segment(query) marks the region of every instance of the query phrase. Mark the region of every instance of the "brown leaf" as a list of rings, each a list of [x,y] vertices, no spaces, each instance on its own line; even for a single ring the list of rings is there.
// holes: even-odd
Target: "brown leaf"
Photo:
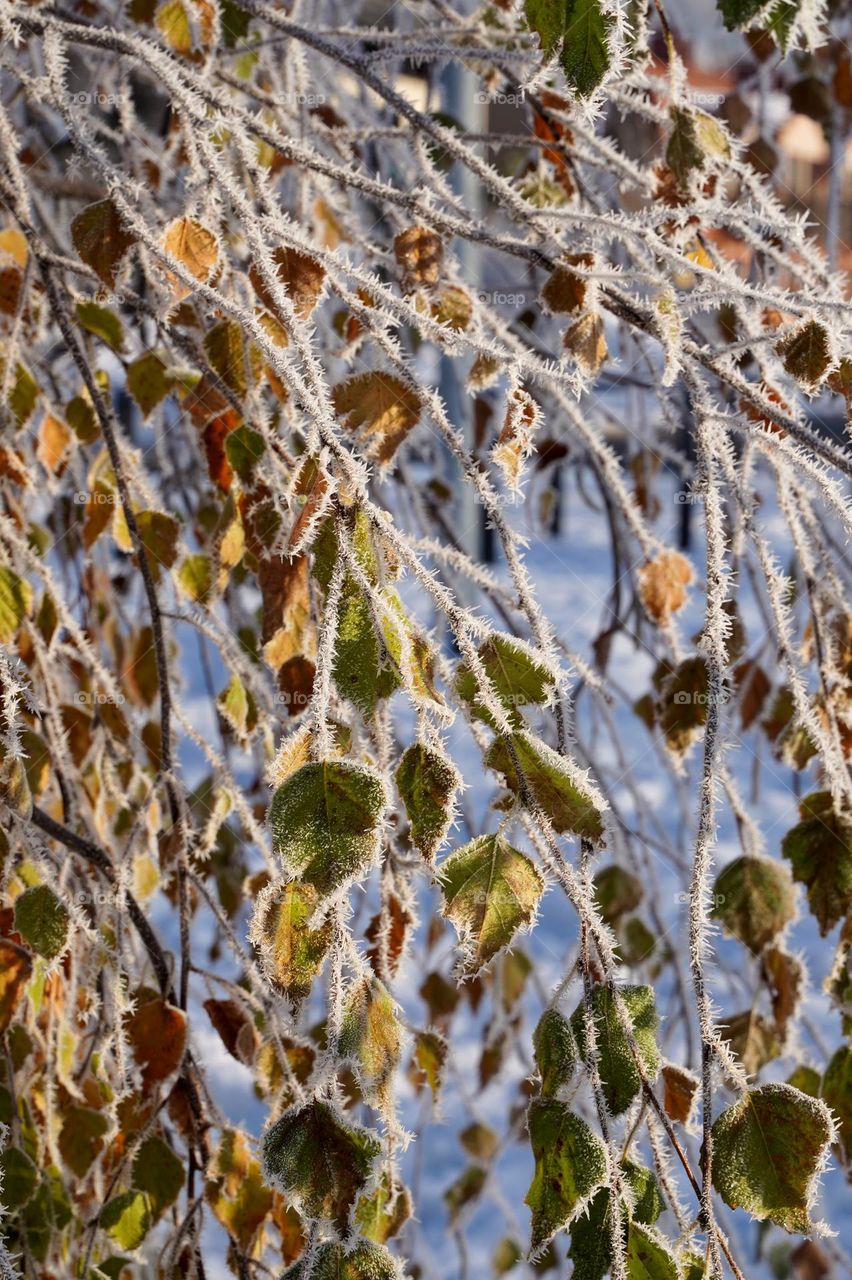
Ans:
[[[832,362],[828,333],[822,325],[812,320],[806,320],[797,328],[778,342],[776,350],[781,357],[788,373],[807,390],[813,392],[817,389]]]
[[[639,572],[639,592],[642,603],[650,618],[656,622],[665,622],[684,605],[687,598],[687,586],[693,581],[693,571],[690,563],[681,553],[671,550],[664,550],[652,560],[646,563]]]
[[[561,314],[574,312],[584,306],[589,282],[569,269],[571,265],[592,268],[594,261],[593,255],[587,253],[567,255],[562,263],[559,263],[549,277],[541,291],[541,299],[548,314]]]
[[[295,312],[300,319],[306,319],[314,309],[322,290],[325,278],[325,271],[321,264],[311,257],[293,248],[280,246],[272,255],[276,268],[277,278],[292,301]],[[284,325],[285,319],[261,273],[255,264],[250,264],[249,273],[251,284],[264,307]]]
[[[141,1070],[144,1089],[166,1079],[178,1069],[183,1058],[187,1040],[187,1018],[185,1013],[162,998],[148,993],[142,993],[138,1007],[127,1019],[126,1031],[137,1062]]]
[[[7,1030],[32,972],[32,958],[29,952],[9,939],[3,937],[0,941],[0,1035]]]
[[[219,262],[219,251],[216,237],[212,231],[196,220],[188,218],[181,218],[172,222],[166,230],[163,240],[163,248],[180,262],[187,271],[199,282],[207,282]],[[175,300],[180,301],[193,291],[172,274],[168,272]]]
[[[238,1061],[250,1066],[254,1059],[258,1043],[258,1038],[254,1025],[243,1007],[234,999],[219,1000],[210,998],[204,1002],[204,1007],[213,1025],[229,1054]]]
[[[399,379],[383,372],[374,371],[353,376],[334,388],[333,399],[335,409],[350,430],[359,432],[364,443],[366,454],[382,463],[388,463],[419,420],[422,404],[417,392]]]
[[[401,284],[405,292],[413,292],[420,286],[431,287],[438,283],[443,259],[443,245],[439,235],[427,228],[419,226],[413,226],[399,233],[394,239],[394,251],[396,260],[402,271]]]
[[[770,988],[772,999],[772,1008],[779,1034],[783,1037],[789,1022],[796,1010],[801,990],[803,975],[802,967],[799,961],[779,947],[771,947],[764,952],[762,959],[763,976]]]
[[[761,713],[766,699],[771,689],[771,683],[762,668],[755,660],[746,659],[735,668],[733,673],[738,692],[741,722],[743,730],[748,729]]]
[[[597,375],[607,356],[608,352],[603,320],[598,313],[588,312],[577,320],[565,333],[563,339],[563,348],[573,355],[581,371],[592,377]]]
[[[44,416],[39,431],[39,441],[37,449],[37,457],[46,469],[54,473],[61,473],[69,444],[75,437],[65,423],[48,413]]]
[[[366,940],[374,944],[368,952],[367,957],[374,971],[380,978],[385,976],[394,977],[398,969],[400,960],[402,956],[409,925],[413,924],[413,918],[394,893],[389,893],[385,911],[376,914],[372,919],[365,933]],[[386,963],[387,975],[382,972]]]
[[[303,537],[309,526],[319,518],[327,503],[329,495],[329,484],[328,477],[317,458],[309,456],[303,460],[294,490],[294,497],[300,508],[298,516],[289,535],[288,546],[291,551],[299,549]]]
[[[699,1080],[689,1071],[672,1063],[665,1063],[662,1068],[664,1092],[664,1109],[671,1120],[684,1124],[688,1123],[699,1086]]]
[[[112,200],[108,199],[88,205],[73,219],[70,228],[72,241],[79,256],[86,265],[90,266],[109,289],[114,289],[118,269],[125,254],[136,242],[136,236],[125,227]]]

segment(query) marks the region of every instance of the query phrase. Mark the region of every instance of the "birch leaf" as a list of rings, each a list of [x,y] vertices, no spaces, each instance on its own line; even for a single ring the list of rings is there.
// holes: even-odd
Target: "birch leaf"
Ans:
[[[588,96],[601,83],[611,61],[606,37],[612,19],[603,9],[599,0],[525,0],[524,11],[530,28],[539,34],[544,55],[549,57],[561,42],[560,61],[568,84],[582,96]]]
[[[399,1057],[401,1041],[401,1027],[396,1014],[394,1001],[382,983],[376,978],[357,983],[345,1002],[337,1051],[341,1056],[354,1058],[359,1068],[359,1075],[366,1097],[375,1099],[378,1105],[383,1103]]]
[[[604,833],[602,814],[592,797],[584,791],[581,778],[568,761],[540,740],[527,733],[520,732],[512,735],[511,742],[523,775],[535,801],[550,820],[558,833],[571,832],[598,842]],[[516,767],[502,738],[497,738],[486,754],[485,763],[504,775],[507,786],[517,794],[521,794],[521,784]]]
[[[443,1080],[443,1071],[448,1051],[448,1046],[445,1038],[436,1032],[427,1030],[415,1032],[415,1041],[414,1062],[423,1074],[434,1098],[436,1099]]]
[[[787,867],[775,860],[758,856],[741,856],[726,866],[717,878],[713,892],[712,915],[721,921],[727,931],[756,953],[763,950],[795,916],[795,893],[792,878]]]
[[[46,885],[38,885],[23,892],[15,901],[15,929],[34,951],[49,960],[57,956],[65,946],[68,934],[69,917],[66,908],[50,887]]]
[[[141,410],[143,417],[147,418],[154,409],[174,389],[175,379],[167,372],[167,368],[162,359],[155,351],[148,351],[130,363],[127,369],[127,388]]]
[[[165,233],[163,243],[165,250],[178,260],[197,281],[204,283],[209,279],[219,261],[219,249],[214,233],[198,221],[188,218],[180,218],[171,223]],[[174,276],[170,276],[176,301],[185,297],[192,291]]]
[[[452,818],[455,794],[460,784],[460,775],[452,762],[441,752],[417,742],[411,745],[404,753],[396,772],[397,785],[404,804],[409,824],[411,842],[430,862],[446,837]]]
[[[361,1196],[356,1204],[355,1223],[361,1235],[378,1244],[384,1244],[399,1232],[412,1215],[413,1206],[410,1193],[404,1185],[393,1185],[384,1173],[374,1190]]]
[[[653,621],[664,623],[685,604],[687,597],[687,588],[695,576],[690,562],[680,553],[670,550],[665,550],[643,566],[639,573],[639,594],[646,611]]]
[[[700,1084],[698,1078],[691,1072],[673,1063],[665,1063],[662,1068],[664,1094],[663,1099],[664,1109],[671,1120],[684,1124],[688,1123]]]
[[[333,930],[331,922],[326,920],[318,928],[308,928],[308,922],[320,901],[320,895],[311,884],[292,882],[265,892],[259,900],[251,930],[252,940],[259,946],[265,966],[276,986],[291,999],[300,1000],[309,994],[313,980],[319,971],[331,942]]]
[[[777,350],[788,373],[809,392],[816,392],[832,362],[832,358],[828,334],[825,328],[816,321],[809,320],[779,341]]]
[[[596,378],[608,354],[603,318],[596,312],[587,312],[572,324],[563,335],[563,348],[573,356],[580,370],[589,377]]]
[[[513,723],[520,723],[518,708],[525,705],[545,703],[554,684],[554,676],[531,647],[511,636],[495,632],[479,646],[477,653],[493,690]],[[464,663],[458,666],[455,682],[455,691],[469,706],[472,715],[495,728],[493,718],[484,705],[477,700],[478,686],[472,670]]]
[[[269,819],[276,849],[292,872],[311,885],[322,895],[332,892],[374,860],[380,848],[380,819],[385,803],[384,787],[380,776],[370,768],[342,761],[328,760],[304,765],[289,777],[275,792],[270,809]]]
[[[834,1132],[827,1106],[786,1084],[771,1083],[750,1090],[717,1118],[712,1127],[713,1157],[713,1185],[730,1208],[745,1208],[757,1221],[768,1219],[789,1232],[809,1233],[811,1226],[810,1207],[816,1180]]]
[[[82,261],[92,268],[109,290],[114,289],[118,270],[126,253],[136,242],[136,236],[126,229],[112,200],[107,199],[88,205],[72,220],[70,228],[73,245]]]
[[[553,1095],[572,1077],[579,1059],[576,1042],[569,1022],[556,1008],[549,1008],[543,1013],[533,1034],[534,1056],[541,1080],[541,1096]]]
[[[399,1274],[397,1263],[387,1249],[370,1241],[361,1241],[349,1252],[340,1244],[329,1242],[320,1245],[309,1261],[298,1261],[283,1273],[282,1280],[398,1280]]]
[[[33,600],[32,589],[27,581],[21,578],[3,564],[0,568],[0,643],[11,644],[23,619],[31,612]]]
[[[332,1222],[342,1235],[347,1231],[349,1211],[368,1179],[374,1161],[381,1149],[379,1142],[364,1129],[346,1124],[328,1103],[315,1099],[298,1111],[285,1114],[267,1130],[263,1140],[263,1162],[266,1181],[278,1190],[308,1218]]]
[[[291,247],[281,246],[272,253],[277,277],[284,291],[291,298],[295,313],[301,319],[307,319],[317,304],[324,285],[325,270],[317,260]],[[259,268],[253,263],[249,270],[250,281],[261,302],[271,314],[285,324],[286,320]]]
[[[592,991],[592,1009],[595,1025],[601,1082],[607,1106],[613,1115],[621,1115],[641,1089],[641,1077],[633,1058],[630,1045],[620,1022],[613,995],[606,986],[599,984]],[[622,986],[619,990],[630,1020],[640,1056],[648,1078],[653,1082],[663,1062],[656,1042],[658,1020],[653,989],[648,986]],[[582,999],[570,1020],[578,1048],[584,1054],[586,1041],[586,1016],[585,1003]]]
[[[810,909],[818,922],[821,935],[825,936],[852,906],[852,826],[835,811],[830,792],[813,792],[799,803],[802,821],[785,835],[782,842],[782,855],[791,862],[794,880],[806,884]]]
[[[398,378],[379,370],[355,375],[337,385],[332,392],[335,410],[350,430],[358,433],[364,444],[367,456],[383,464],[389,463],[400,446],[419,420],[423,405],[417,392]]]
[[[133,1160],[131,1177],[133,1188],[147,1194],[150,1200],[154,1217],[158,1218],[179,1196],[185,1181],[184,1162],[163,1139],[155,1134],[144,1139]]]
[[[152,1209],[150,1199],[143,1191],[129,1190],[109,1200],[101,1211],[99,1225],[121,1249],[134,1250],[141,1245],[153,1224]]]
[[[32,973],[32,959],[28,951],[6,938],[0,938],[0,1035],[7,1030]]]
[[[582,1118],[556,1099],[540,1099],[531,1102],[528,1113],[528,1127],[535,1164],[535,1174],[524,1200],[532,1211],[531,1247],[534,1252],[546,1245],[558,1231],[567,1226],[585,1201],[605,1181],[607,1174],[606,1152],[602,1143]]]
[[[402,287],[405,292],[411,292],[422,286],[431,287],[439,283],[443,256],[443,246],[440,236],[426,227],[413,226],[397,234],[394,240],[394,255],[402,273]]]
[[[476,973],[501,950],[510,944],[517,931],[532,919],[544,888],[540,875],[526,856],[509,845],[498,835],[483,835],[450,854],[439,867],[438,877],[444,896],[444,914],[453,921],[464,943],[466,966],[469,972]]]

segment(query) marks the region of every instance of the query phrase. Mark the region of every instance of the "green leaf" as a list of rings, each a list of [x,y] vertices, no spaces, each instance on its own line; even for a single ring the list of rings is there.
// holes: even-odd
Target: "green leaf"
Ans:
[[[142,1191],[130,1190],[108,1201],[101,1212],[100,1225],[120,1249],[133,1250],[139,1247],[153,1224],[152,1208],[149,1196]]]
[[[15,928],[33,950],[50,961],[60,953],[66,944],[69,917],[65,906],[47,885],[38,885],[23,892],[15,901]]]
[[[476,1159],[486,1164],[492,1160],[499,1147],[499,1138],[496,1132],[488,1126],[479,1122],[472,1122],[459,1135],[459,1141],[467,1152]]]
[[[598,0],[569,0],[566,9],[564,41],[561,58],[561,64],[568,84],[576,89],[581,96],[589,96],[602,81],[610,63],[607,35],[611,17],[604,13]]]
[[[263,1140],[264,1175],[267,1182],[278,1190],[307,1217],[332,1222],[343,1235],[347,1229],[349,1211],[370,1175],[373,1162],[381,1150],[380,1143],[365,1130],[345,1124],[330,1104],[315,1099],[306,1106],[283,1116],[267,1130]]]
[[[12,1210],[20,1208],[30,1200],[38,1183],[38,1170],[28,1155],[20,1149],[13,1147],[6,1147],[0,1153],[0,1179],[2,1179],[2,1203],[5,1208]]]
[[[341,598],[333,668],[333,678],[342,695],[349,698],[365,717],[372,718],[380,700],[391,696],[401,685],[400,675],[387,646],[377,635],[369,602],[354,580],[348,577],[344,581]]]
[[[643,897],[643,887],[637,876],[617,865],[611,865],[598,872],[594,878],[594,895],[602,917],[606,923],[611,924],[617,921],[623,915],[636,909]]]
[[[518,708],[525,705],[541,705],[546,701],[554,685],[554,677],[546,665],[541,662],[534,649],[512,636],[495,633],[479,646],[477,652],[498,700],[505,708],[512,722],[519,724]],[[459,697],[470,704],[471,714],[494,727],[493,718],[484,705],[477,701],[478,687],[473,671],[465,664],[461,664],[456,672],[455,689]]]
[[[309,1262],[302,1260],[298,1261],[283,1273],[282,1280],[398,1280],[399,1271],[393,1256],[382,1246],[365,1241],[358,1243],[353,1250],[347,1252],[341,1244],[328,1242],[320,1245]]]
[[[374,861],[380,849],[380,819],[385,803],[384,787],[380,775],[370,768],[347,762],[331,760],[307,764],[288,777],[274,794],[269,815],[276,850],[293,873],[316,888],[321,895],[329,894]]]
[[[259,350],[255,344],[244,340],[242,328],[235,320],[222,319],[205,334],[203,346],[211,365],[224,384],[238,396],[244,396],[260,375],[262,364]]]
[[[32,376],[23,364],[18,362],[15,367],[14,379],[10,388],[7,403],[19,428],[29,420],[38,400],[39,388]],[[0,359],[0,375],[3,371],[3,361]]]
[[[557,833],[569,832],[596,841],[602,838],[604,831],[602,814],[592,795],[585,790],[587,779],[583,772],[540,740],[525,732],[512,734],[511,744],[533,799],[549,819]],[[521,785],[517,770],[503,738],[496,738],[486,754],[485,763],[504,775],[508,787],[516,794],[521,794]]]
[[[601,83],[610,63],[607,34],[612,18],[604,13],[598,0],[525,0],[524,11],[530,29],[538,33],[545,56],[549,57],[562,40],[561,63],[568,84],[582,96],[588,96]]]
[[[535,1173],[525,1199],[532,1212],[531,1248],[534,1252],[542,1249],[560,1229],[568,1225],[582,1205],[607,1177],[606,1151],[601,1141],[581,1118],[556,1099],[541,1099],[531,1102],[528,1113],[528,1126],[535,1163]]]
[[[603,1187],[594,1196],[586,1214],[580,1216],[572,1223],[569,1256],[574,1263],[573,1280],[600,1280],[610,1270],[612,1262],[612,1229],[609,1219],[612,1200],[609,1187]],[[645,1241],[636,1238],[637,1224],[652,1225],[666,1208],[655,1177],[651,1171],[626,1159],[621,1162],[622,1175],[631,1193],[631,1205],[623,1198],[621,1204],[622,1239],[629,1259],[631,1234],[634,1240],[634,1251],[638,1251]]]
[[[436,1032],[426,1030],[416,1032],[414,1039],[415,1043],[414,1060],[416,1064],[423,1073],[434,1098],[438,1095],[442,1081],[444,1067],[448,1052],[448,1045],[443,1036]]]
[[[597,985],[592,992],[591,1000],[596,1032],[600,1076],[604,1096],[611,1114],[618,1115],[625,1111],[641,1088],[641,1078],[627,1037],[621,1025],[611,991],[605,985]],[[653,990],[650,986],[625,986],[618,988],[631,1022],[641,1061],[650,1080],[656,1079],[662,1062],[655,1035],[658,1023]],[[571,1018],[571,1024],[580,1053],[585,1054],[585,1035],[586,1019],[585,1002],[581,1001]]]
[[[543,1096],[555,1094],[572,1076],[578,1061],[577,1046],[568,1020],[554,1007],[544,1011],[533,1034],[534,1056],[541,1080],[541,1092]]]
[[[76,317],[80,325],[89,332],[100,339],[116,352],[121,352],[124,345],[124,336],[122,324],[118,316],[108,308],[92,302],[78,302],[75,308]]]
[[[174,389],[175,381],[168,373],[162,358],[154,351],[148,351],[141,355],[128,366],[126,377],[128,391],[139,407],[144,418],[148,417],[153,410]]]
[[[149,563],[156,579],[161,568],[171,568],[177,557],[177,544],[180,528],[178,521],[165,513],[154,510],[147,510],[136,513],[136,522],[141,540],[148,554]]]
[[[102,1112],[91,1108],[80,1106],[71,1106],[63,1114],[63,1124],[58,1143],[60,1152],[65,1163],[78,1178],[83,1178],[103,1148],[103,1139],[110,1126],[108,1116]]]
[[[790,36],[801,5],[798,0],[780,0],[771,10],[766,20],[766,29],[773,36],[783,55],[788,53]]]
[[[411,842],[428,861],[432,860],[437,850],[446,838],[453,815],[455,794],[461,780],[458,771],[450,760],[441,752],[416,741],[405,751],[396,772],[396,782],[405,807],[410,829]]]
[[[655,1232],[646,1227],[640,1225],[634,1221],[629,1226],[626,1259],[628,1280],[681,1280],[680,1270],[665,1241]]]
[[[757,1220],[768,1219],[789,1232],[810,1233],[809,1207],[814,1185],[832,1137],[832,1122],[825,1104],[802,1093],[787,1084],[771,1083],[750,1090],[717,1118],[712,1127],[713,1157],[713,1185],[730,1208],[744,1208]]]
[[[767,0],[718,0],[718,8],[723,17],[727,30],[733,30],[751,23],[765,6]]]
[[[0,568],[0,643],[11,644],[23,619],[31,612],[33,600],[32,589],[27,581],[21,578],[3,564]]]
[[[756,953],[763,950],[795,916],[795,890],[787,867],[775,860],[760,856],[742,856],[727,865],[717,878],[713,892],[712,915],[721,921],[727,931]]]
[[[134,1189],[148,1194],[152,1216],[156,1219],[172,1204],[176,1201],[183,1187],[186,1177],[183,1161],[162,1138],[152,1135],[143,1141],[133,1160],[131,1179]]]
[[[307,924],[320,902],[320,895],[312,885],[293,881],[265,892],[259,900],[250,936],[260,949],[265,968],[276,987],[292,1000],[302,1000],[309,994],[313,980],[321,968],[332,939],[333,925],[327,918],[316,928],[309,928]]]
[[[501,950],[510,944],[518,929],[530,922],[544,889],[540,875],[527,857],[508,844],[498,835],[483,835],[450,854],[439,867],[437,877],[444,895],[444,914],[453,921],[465,947],[466,970],[474,974]]]
[[[782,855],[791,861],[794,879],[807,886],[809,906],[819,925],[820,932],[824,937],[852,907],[852,825],[835,812],[830,792],[823,791],[810,794],[799,803],[802,821],[785,835],[782,842]]]
[[[387,1174],[383,1173],[375,1189],[359,1198],[355,1211],[355,1223],[361,1235],[378,1244],[384,1244],[399,1232],[412,1214],[412,1202],[410,1193],[405,1185],[392,1185]]]
[[[228,686],[218,697],[217,705],[222,715],[241,742],[246,742],[257,726],[258,716],[256,703],[252,694],[237,674],[233,674]]]
[[[847,1158],[852,1154],[852,1046],[847,1044],[840,1047],[831,1058],[822,1081],[822,1097],[837,1119],[840,1140],[845,1150]]]
[[[366,1098],[381,1104],[384,1100],[399,1057],[401,1041],[401,1027],[397,1017],[394,1002],[384,985],[377,979],[359,981],[345,1000],[338,1046],[338,1055],[355,1059],[358,1067],[358,1075]]]
[[[486,1170],[479,1164],[467,1166],[444,1193],[443,1199],[448,1208],[450,1223],[455,1223],[464,1207],[479,1196],[484,1186],[487,1175]]]
[[[242,425],[227,435],[225,442],[225,452],[231,466],[240,479],[247,484],[251,482],[256,467],[266,450],[266,446],[263,435],[244,425]]]
[[[201,552],[185,557],[177,573],[177,579],[182,589],[189,598],[198,603],[204,603],[209,599],[213,586],[213,568],[210,558]]]

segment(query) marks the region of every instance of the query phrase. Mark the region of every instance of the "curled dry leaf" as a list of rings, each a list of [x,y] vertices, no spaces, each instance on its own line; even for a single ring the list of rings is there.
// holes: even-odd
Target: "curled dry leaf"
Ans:
[[[535,400],[523,389],[515,388],[509,393],[504,422],[499,436],[492,450],[492,458],[500,468],[510,492],[520,492],[520,483],[526,461],[533,450],[533,440],[540,418],[539,408]]]
[[[683,606],[687,598],[687,588],[694,576],[691,564],[681,553],[666,549],[642,567],[639,573],[639,592],[644,608],[652,620],[664,623]]]
[[[578,367],[583,374],[592,378],[596,377],[607,357],[608,350],[603,319],[597,312],[587,312],[567,329],[563,337],[563,349],[574,357]]]

